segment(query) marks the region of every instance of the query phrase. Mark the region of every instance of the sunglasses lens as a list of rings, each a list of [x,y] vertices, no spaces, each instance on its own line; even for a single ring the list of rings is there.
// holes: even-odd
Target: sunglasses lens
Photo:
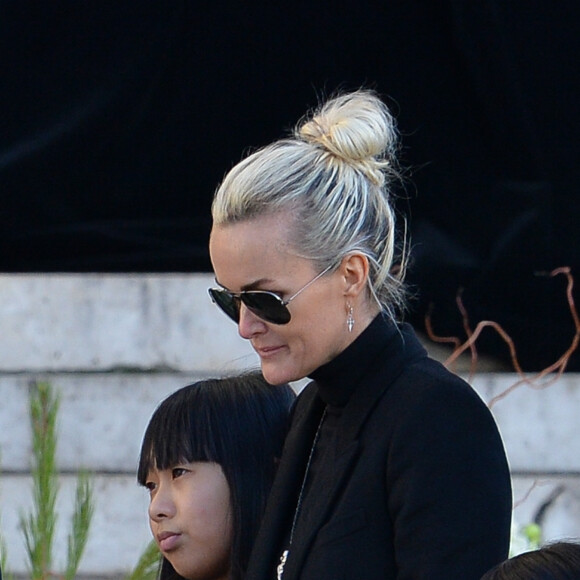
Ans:
[[[233,296],[227,291],[215,288],[211,288],[209,291],[210,296],[216,305],[232,320],[237,323],[239,322],[239,299]]]
[[[232,320],[236,323],[239,323],[240,315],[240,301],[242,301],[246,307],[256,315],[266,321],[276,324],[286,324],[291,320],[290,312],[277,296],[266,292],[256,291],[243,292],[240,297],[233,295],[229,291],[217,288],[210,288],[208,291],[214,303]]]
[[[276,324],[287,324],[291,318],[289,310],[287,308],[276,295],[265,292],[254,292],[250,291],[242,294],[241,298],[246,307],[250,310],[257,316],[269,322]]]

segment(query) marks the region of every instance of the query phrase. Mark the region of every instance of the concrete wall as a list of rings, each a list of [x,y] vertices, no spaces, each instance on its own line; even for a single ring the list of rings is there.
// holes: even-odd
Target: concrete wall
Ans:
[[[196,379],[259,365],[249,345],[238,337],[234,326],[211,304],[206,289],[213,283],[211,275],[50,275],[0,275],[0,442],[2,474],[0,480],[0,529],[7,545],[9,570],[26,574],[24,543],[18,522],[20,513],[32,505],[29,472],[31,445],[27,411],[30,381],[47,380],[61,393],[58,462],[62,475],[58,504],[60,515],[55,552],[57,567],[64,559],[77,468],[86,466],[95,473],[96,512],[89,542],[81,567],[83,576],[121,578],[135,563],[150,538],[146,519],[147,494],[135,483],[135,469],[142,435],[153,409],[167,394]],[[576,416],[580,405],[580,377],[569,374],[544,389],[532,389],[524,385],[497,402],[492,409],[504,438],[514,480],[515,520],[522,525],[540,517],[546,539],[580,536],[580,454],[576,452],[580,429]],[[487,402],[513,384],[517,377],[504,373],[480,373],[471,383]]]

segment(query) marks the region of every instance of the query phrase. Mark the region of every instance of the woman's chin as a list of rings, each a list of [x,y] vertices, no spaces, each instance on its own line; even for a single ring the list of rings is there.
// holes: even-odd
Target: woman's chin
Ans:
[[[296,370],[284,368],[283,366],[271,364],[267,362],[262,361],[261,367],[262,373],[266,381],[272,385],[277,385],[292,382],[305,378],[302,376],[297,376],[300,374]]]

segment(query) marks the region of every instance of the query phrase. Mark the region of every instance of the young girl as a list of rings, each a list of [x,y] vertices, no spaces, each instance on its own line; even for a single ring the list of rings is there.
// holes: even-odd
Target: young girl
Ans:
[[[228,378],[204,380],[182,388],[165,399],[154,413],[146,430],[141,450],[138,472],[138,483],[148,488],[151,496],[149,511],[150,525],[163,557],[159,580],[183,578],[189,580],[239,580],[244,575],[253,541],[257,532],[285,437],[289,411],[295,396],[289,385],[270,386],[258,372]]]

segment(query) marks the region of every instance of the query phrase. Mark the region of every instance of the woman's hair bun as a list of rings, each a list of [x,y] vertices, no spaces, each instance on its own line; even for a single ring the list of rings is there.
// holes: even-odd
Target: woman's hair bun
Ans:
[[[397,135],[394,119],[385,104],[371,91],[360,90],[329,100],[301,123],[295,131],[295,138],[314,144],[335,157],[361,170],[374,182],[381,186],[384,181],[384,171],[394,170]]]

